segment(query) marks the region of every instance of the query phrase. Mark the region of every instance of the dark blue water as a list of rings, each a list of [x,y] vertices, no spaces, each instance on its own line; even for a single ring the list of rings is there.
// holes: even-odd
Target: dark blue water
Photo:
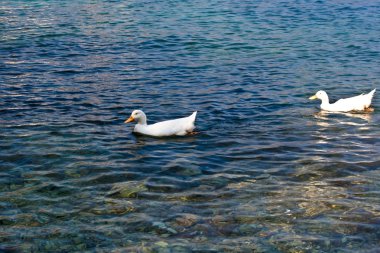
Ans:
[[[380,87],[380,3],[376,1],[229,1],[223,0],[201,1],[16,1],[4,0],[0,8],[0,251],[13,252],[256,252],[378,252],[380,248],[380,96],[376,95],[373,102],[375,112],[368,114],[328,114],[319,112],[319,103],[306,99],[322,88],[334,99],[356,95]],[[151,122],[186,116],[198,109],[197,128],[200,134],[188,137],[159,139],[132,135],[132,126],[123,123],[133,109],[143,109]]]

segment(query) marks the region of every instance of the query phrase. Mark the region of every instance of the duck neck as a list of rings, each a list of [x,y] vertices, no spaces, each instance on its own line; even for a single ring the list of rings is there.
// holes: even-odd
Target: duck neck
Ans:
[[[142,115],[138,120],[138,124],[143,125],[147,125],[147,120],[146,115]]]
[[[326,97],[325,95],[322,99],[321,97],[321,103],[322,101],[321,106],[326,106],[330,105],[328,96],[327,95],[326,93]]]

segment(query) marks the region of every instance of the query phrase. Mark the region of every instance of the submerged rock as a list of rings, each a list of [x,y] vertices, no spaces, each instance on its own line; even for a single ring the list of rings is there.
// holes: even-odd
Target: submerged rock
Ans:
[[[118,183],[113,186],[111,190],[108,194],[108,196],[114,196],[122,198],[138,198],[138,197],[140,193],[148,190],[149,189],[145,186],[144,182],[138,181],[127,181],[129,182]]]
[[[261,231],[262,231],[263,227],[261,225],[253,224],[242,224],[233,231],[234,234],[243,235],[250,236],[248,235],[253,235]]]
[[[171,248],[171,252],[180,253],[189,253],[193,252],[189,246],[186,246],[186,244],[178,243],[171,245],[170,250]]]
[[[153,248],[153,252],[162,253],[169,253],[171,252],[169,248],[168,249],[169,244],[167,242],[163,241],[160,241],[155,243]]]
[[[188,227],[193,225],[199,221],[201,219],[196,215],[186,213],[188,214],[182,214],[179,216],[175,218],[174,223],[179,226]]]
[[[232,222],[230,218],[222,215],[217,215],[211,218],[211,223],[218,226],[222,226],[228,224]]]
[[[168,171],[180,176],[194,176],[202,174],[202,170],[200,169],[198,165],[194,164],[194,162],[184,158],[178,158],[168,163],[165,167]]]
[[[157,246],[162,247],[167,247],[169,244],[167,242],[163,241],[158,241],[160,242],[157,242],[153,245]]]
[[[153,222],[153,224],[152,225],[159,234],[165,234],[174,235],[178,233],[177,231],[172,228],[168,226],[163,222],[156,221],[158,222]]]

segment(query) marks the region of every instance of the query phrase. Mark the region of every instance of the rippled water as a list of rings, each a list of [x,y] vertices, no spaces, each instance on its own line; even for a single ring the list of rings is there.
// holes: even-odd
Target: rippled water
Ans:
[[[326,90],[333,99],[359,94],[380,86],[380,5],[378,1],[229,1],[223,0],[201,1],[16,1],[4,0],[0,7],[0,226],[0,251],[13,252],[73,251],[126,252],[363,252],[380,250],[380,94],[372,101],[376,112],[369,114],[329,114],[319,112],[318,103],[306,99],[320,89]],[[123,123],[133,109],[144,109],[150,122],[186,116],[198,109],[197,127],[201,134],[190,137],[160,139],[132,135],[132,126]]]

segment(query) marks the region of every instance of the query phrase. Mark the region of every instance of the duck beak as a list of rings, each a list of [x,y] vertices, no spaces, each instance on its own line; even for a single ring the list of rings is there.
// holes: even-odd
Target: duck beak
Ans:
[[[314,95],[308,98],[311,100],[317,99],[317,97],[318,96]]]
[[[135,119],[131,116],[123,123],[126,123],[133,122]]]

